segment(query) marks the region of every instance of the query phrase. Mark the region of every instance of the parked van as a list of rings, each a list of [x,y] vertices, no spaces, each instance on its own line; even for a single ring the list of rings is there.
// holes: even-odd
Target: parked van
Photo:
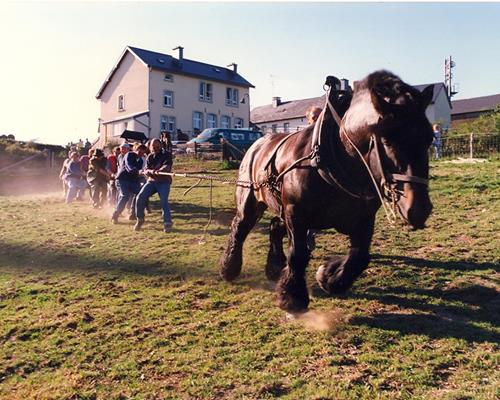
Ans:
[[[240,129],[218,128],[209,128],[202,131],[199,135],[188,142],[188,145],[193,143],[202,144],[209,143],[215,145],[220,145],[220,139],[223,139],[229,142],[238,148],[246,150],[257,140],[263,136],[262,132],[250,129],[238,128]]]

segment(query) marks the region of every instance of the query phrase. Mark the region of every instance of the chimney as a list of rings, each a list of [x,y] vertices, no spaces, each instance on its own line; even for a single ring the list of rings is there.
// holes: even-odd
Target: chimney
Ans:
[[[173,49],[174,50],[179,50],[178,63],[178,64],[182,66],[183,60],[183,52],[184,48],[181,46],[179,46]]]
[[[278,107],[281,103],[281,97],[273,97],[272,100],[272,104],[273,108],[274,108]]]
[[[237,64],[233,62],[234,63],[232,63],[226,66],[229,67],[233,67],[233,73],[236,74],[237,72]]]

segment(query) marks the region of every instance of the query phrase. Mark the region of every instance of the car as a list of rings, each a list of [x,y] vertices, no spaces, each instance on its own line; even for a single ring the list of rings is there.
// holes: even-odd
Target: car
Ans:
[[[262,132],[257,130],[241,128],[207,128],[200,133],[199,135],[187,142],[187,152],[194,152],[194,144],[200,145],[200,149],[207,148],[214,150],[220,150],[221,139],[223,139],[239,149],[245,151],[257,140],[263,136]]]

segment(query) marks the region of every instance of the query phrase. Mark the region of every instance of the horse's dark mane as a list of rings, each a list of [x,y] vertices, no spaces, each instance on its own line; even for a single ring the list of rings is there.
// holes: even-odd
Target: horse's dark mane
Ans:
[[[362,80],[356,83],[356,90],[367,89],[371,91],[375,91],[382,96],[388,98],[390,103],[397,102],[402,102],[406,104],[414,99],[418,98],[419,93],[418,90],[407,84],[398,76],[387,70],[380,70],[372,73]]]

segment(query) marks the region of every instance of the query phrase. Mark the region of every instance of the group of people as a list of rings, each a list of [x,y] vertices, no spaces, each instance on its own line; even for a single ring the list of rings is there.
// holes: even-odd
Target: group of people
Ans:
[[[117,147],[106,157],[102,149],[90,149],[87,154],[81,156],[75,151],[70,151],[68,159],[64,161],[60,174],[64,186],[65,200],[68,205],[76,199],[82,201],[85,190],[89,189],[93,208],[102,208],[107,201],[114,209],[111,219],[112,223],[117,224],[120,216],[128,205],[130,212],[129,220],[137,220],[133,228],[138,232],[145,222],[145,210],[148,206],[148,200],[154,193],[159,193],[163,216],[163,228],[165,232],[170,231],[173,224],[168,199],[172,180],[171,175],[173,160],[171,151],[172,147],[170,137],[167,132],[161,132],[161,139],[156,138],[151,140],[148,145],[137,143],[133,146],[126,142]]]

